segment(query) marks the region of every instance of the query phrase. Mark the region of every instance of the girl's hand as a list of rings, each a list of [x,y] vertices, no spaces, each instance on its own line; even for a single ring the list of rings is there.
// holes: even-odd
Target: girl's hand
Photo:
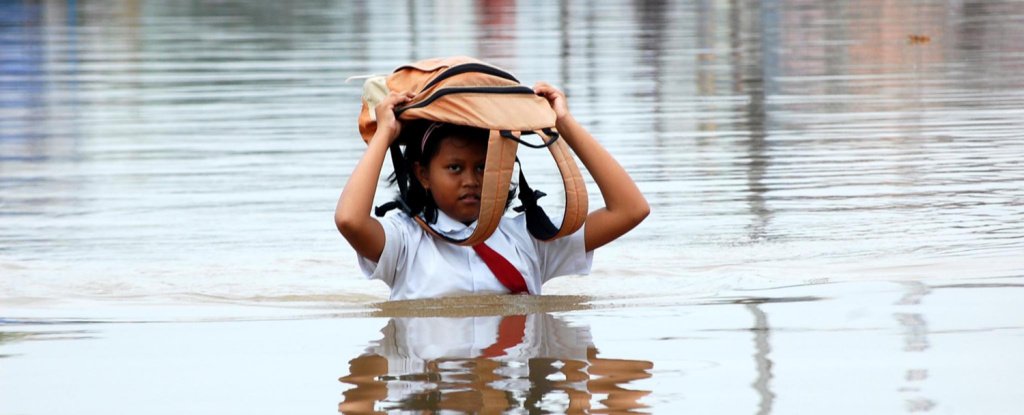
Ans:
[[[584,245],[587,252],[606,244],[618,238],[639,224],[650,213],[650,206],[630,176],[602,145],[572,117],[569,111],[565,94],[551,85],[542,82],[535,85],[534,90],[537,95],[546,98],[557,116],[556,127],[563,141],[569,145],[590,173],[600,190],[605,206],[589,213],[584,226]]]
[[[396,92],[392,91],[375,108],[377,127],[375,136],[381,135],[389,145],[398,137],[401,129],[401,124],[397,119],[395,115],[394,110],[398,107],[406,104],[412,100],[415,94],[411,92]]]
[[[544,82],[539,82],[534,85],[534,90],[537,95],[547,99],[552,108],[555,112],[558,120],[561,120],[570,115],[566,98],[564,93],[560,90],[551,85]]]
[[[340,196],[335,212],[335,223],[339,231],[356,251],[360,255],[376,262],[382,253],[386,237],[384,230],[380,222],[370,217],[372,205],[383,162],[388,152],[388,148],[398,136],[402,127],[394,112],[395,108],[410,102],[415,94],[408,92],[390,92],[374,109],[376,117],[377,129],[364,154],[350,176]]]

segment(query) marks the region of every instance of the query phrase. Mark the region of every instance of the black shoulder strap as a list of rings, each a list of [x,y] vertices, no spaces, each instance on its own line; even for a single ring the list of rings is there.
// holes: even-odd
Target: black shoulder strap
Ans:
[[[544,192],[532,189],[527,181],[520,162],[519,183],[520,190],[518,197],[522,205],[513,209],[518,212],[525,212],[528,230],[534,238],[541,240],[549,240],[560,230],[552,222],[541,206],[537,203],[540,198],[547,195]]]

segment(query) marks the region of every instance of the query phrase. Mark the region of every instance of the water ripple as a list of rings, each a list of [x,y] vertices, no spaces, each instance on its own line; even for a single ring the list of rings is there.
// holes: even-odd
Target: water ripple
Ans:
[[[0,265],[0,300],[192,295],[243,298],[350,291],[360,298],[383,298],[385,289],[358,276],[352,253],[329,223],[336,196],[364,147],[355,130],[360,84],[343,82],[350,75],[385,73],[400,63],[427,56],[470,54],[509,68],[528,84],[543,79],[565,87],[576,114],[633,174],[655,210],[640,228],[600,252],[586,292],[570,280],[552,283],[549,293],[616,296],[621,275],[640,277],[635,295],[700,295],[735,282],[875,278],[950,278],[1019,275],[1024,237],[1023,109],[1024,53],[1009,37],[1024,19],[1019,2],[882,4],[851,2],[824,5],[793,0],[773,3],[606,3],[522,4],[512,9],[480,4],[451,13],[421,4],[384,5],[371,2],[229,5],[167,2],[136,8],[100,1],[69,11],[63,3],[0,5]],[[545,153],[522,153],[535,185],[553,194],[545,202],[558,209],[558,177]],[[591,186],[593,205],[601,202]]]

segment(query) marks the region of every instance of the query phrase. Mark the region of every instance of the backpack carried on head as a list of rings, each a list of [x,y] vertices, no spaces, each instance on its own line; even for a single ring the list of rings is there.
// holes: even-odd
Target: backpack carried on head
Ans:
[[[534,148],[547,147],[555,160],[563,180],[565,193],[565,210],[560,226],[556,228],[535,200],[545,194],[529,188],[521,168],[519,180],[521,208],[527,214],[527,226],[533,237],[542,240],[553,240],[573,233],[582,227],[588,213],[588,197],[583,178],[568,147],[555,130],[555,114],[549,103],[506,71],[472,58],[453,57],[428,59],[397,68],[391,75],[369,78],[364,86],[363,104],[359,119],[359,129],[364,141],[369,142],[376,130],[374,107],[391,91],[411,91],[417,95],[407,104],[395,109],[396,118],[404,122],[422,120],[473,127],[489,130],[489,135],[479,215],[476,230],[466,239],[453,239],[440,234],[402,203],[395,205],[411,216],[430,234],[458,245],[471,246],[485,241],[498,226],[506,205],[519,143]],[[405,199],[409,174],[401,157],[401,146],[415,145],[398,139],[390,148],[401,199]],[[541,138],[542,144],[534,145],[521,140],[523,134],[535,134]],[[384,213],[378,208],[378,217]]]

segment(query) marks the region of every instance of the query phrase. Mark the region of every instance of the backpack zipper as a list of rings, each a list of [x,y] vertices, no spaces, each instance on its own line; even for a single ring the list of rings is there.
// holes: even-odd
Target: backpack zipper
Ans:
[[[399,108],[394,110],[396,117],[407,110],[424,107],[441,97],[445,95],[457,93],[475,93],[514,94],[536,94],[532,89],[521,85],[516,86],[494,87],[460,87],[444,88],[437,91],[425,100]]]
[[[464,73],[477,72],[486,74],[506,79],[514,82],[519,83],[517,79],[509,73],[489,65],[477,63],[467,63],[454,66],[444,71],[428,83],[420,92],[425,91],[440,82],[451,77]]]

